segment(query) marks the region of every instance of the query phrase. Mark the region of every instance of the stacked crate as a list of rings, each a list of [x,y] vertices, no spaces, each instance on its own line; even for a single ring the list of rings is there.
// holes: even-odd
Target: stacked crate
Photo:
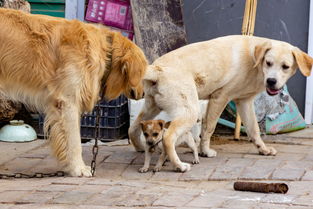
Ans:
[[[100,102],[100,121],[99,125],[100,131],[100,137],[101,141],[113,141],[119,139],[127,138],[129,122],[128,99],[122,95],[116,99],[109,102],[103,101]],[[88,140],[93,139],[95,135],[96,117],[96,113],[95,108],[91,113],[87,113],[82,115],[81,120],[81,134],[82,142],[90,141]],[[38,138],[44,138],[43,126],[44,122],[44,117],[40,115],[39,122],[39,129]]]

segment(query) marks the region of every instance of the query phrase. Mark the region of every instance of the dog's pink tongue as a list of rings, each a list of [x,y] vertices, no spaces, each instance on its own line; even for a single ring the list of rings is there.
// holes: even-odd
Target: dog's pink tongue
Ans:
[[[275,95],[279,93],[280,91],[281,90],[276,90],[267,88],[267,90],[271,95]]]

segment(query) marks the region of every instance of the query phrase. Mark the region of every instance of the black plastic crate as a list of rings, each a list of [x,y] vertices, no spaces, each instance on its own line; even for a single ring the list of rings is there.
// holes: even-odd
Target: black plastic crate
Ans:
[[[116,99],[109,102],[101,101],[100,106],[100,137],[102,141],[113,141],[119,139],[126,138],[128,133],[129,123],[128,101],[126,97],[122,95]],[[83,142],[94,138],[96,121],[96,111],[95,109],[90,113],[82,115],[81,120],[81,137]],[[43,130],[43,121],[44,121],[43,117],[39,117],[39,130],[38,137],[44,137]]]

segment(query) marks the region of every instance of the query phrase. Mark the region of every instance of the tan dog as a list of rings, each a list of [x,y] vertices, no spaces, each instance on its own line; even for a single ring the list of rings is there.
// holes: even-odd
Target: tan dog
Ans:
[[[257,37],[234,35],[219,38],[203,42],[191,44],[173,51],[157,59],[153,64],[149,66],[144,79],[145,97],[145,104],[140,114],[129,130],[129,135],[137,151],[144,148],[139,142],[140,130],[140,121],[152,118],[162,110],[169,114],[172,118],[172,122],[164,137],[164,146],[171,162],[182,171],[188,170],[191,165],[180,162],[174,147],[177,138],[190,129],[195,124],[199,110],[198,105],[198,99],[209,99],[206,116],[203,120],[200,148],[200,155],[210,157],[216,156],[216,152],[210,148],[210,139],[216,126],[217,121],[228,102],[234,100],[248,135],[256,146],[260,154],[267,155],[274,155],[278,152],[274,148],[266,146],[260,137],[260,133],[254,110],[253,101],[255,96],[262,91],[266,90],[271,95],[278,94],[283,86],[290,77],[295,74],[297,67],[305,77],[310,75],[313,59],[296,47],[284,42]]]
[[[13,10],[0,9],[0,91],[11,100],[22,102],[28,106],[46,114],[45,121],[45,129],[49,131],[50,142],[54,153],[59,161],[65,166],[65,170],[72,176],[91,176],[90,168],[84,164],[82,157],[82,151],[80,143],[80,115],[85,111],[91,111],[98,100],[100,89],[108,100],[118,97],[122,93],[131,98],[140,99],[143,93],[142,78],[146,70],[147,62],[143,53],[136,45],[119,33],[103,28],[73,20],[68,20],[40,15],[32,15]]]
[[[144,143],[145,151],[145,159],[144,166],[139,169],[139,172],[147,172],[149,168],[152,154],[157,149],[161,150],[161,154],[156,165],[152,171],[156,172],[160,171],[167,157],[167,156],[164,150],[162,141],[163,139],[163,135],[166,130],[169,126],[170,122],[165,123],[165,121],[161,120],[148,120],[146,121],[141,121],[141,126],[145,140],[145,145]],[[193,137],[190,131],[189,131],[177,139],[175,146],[180,146],[178,145],[186,144],[193,152],[194,157],[193,164],[199,164],[198,150],[197,146]]]

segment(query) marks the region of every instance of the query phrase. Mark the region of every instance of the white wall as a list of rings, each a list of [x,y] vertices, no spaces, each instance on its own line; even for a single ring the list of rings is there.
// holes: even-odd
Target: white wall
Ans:
[[[65,18],[68,19],[78,19],[82,21],[84,20],[84,13],[85,7],[84,9],[85,1],[86,0],[66,0],[65,5]]]
[[[313,73],[307,78],[306,89],[306,93],[305,112],[305,122],[308,124],[312,124],[313,120]],[[313,0],[310,0],[310,9],[309,24],[308,43],[308,53],[312,58],[313,56]]]

